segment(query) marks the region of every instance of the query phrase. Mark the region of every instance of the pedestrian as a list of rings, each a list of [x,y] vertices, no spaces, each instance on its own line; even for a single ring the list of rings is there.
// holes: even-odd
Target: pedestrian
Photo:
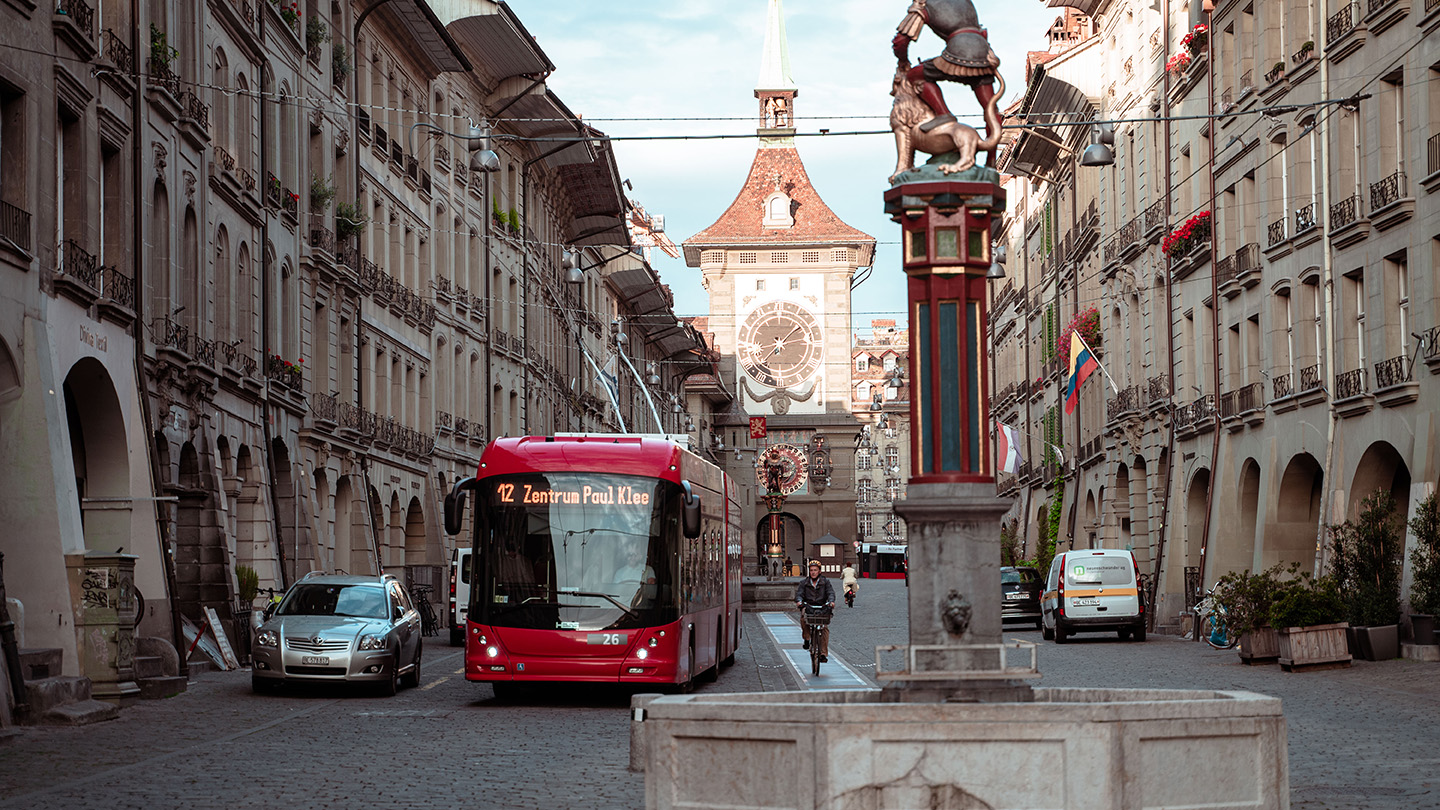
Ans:
[[[784,575],[789,576],[793,574],[792,568],[793,566],[791,558],[787,555],[784,560]]]

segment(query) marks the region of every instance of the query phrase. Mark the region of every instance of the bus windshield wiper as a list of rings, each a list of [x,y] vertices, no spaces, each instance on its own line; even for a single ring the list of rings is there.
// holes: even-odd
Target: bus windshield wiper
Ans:
[[[607,594],[599,592],[589,592],[562,588],[558,590],[560,595],[570,595],[594,598],[601,598],[607,600],[639,622],[642,618],[630,608],[611,596]]]

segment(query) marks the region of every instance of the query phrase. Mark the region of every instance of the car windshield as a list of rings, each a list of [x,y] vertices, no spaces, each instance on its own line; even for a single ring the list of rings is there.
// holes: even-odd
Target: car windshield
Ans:
[[[373,618],[386,618],[386,596],[383,588],[377,585],[344,585],[340,584],[302,583],[293,587],[277,609],[277,615],[305,616],[339,616]]]
[[[642,477],[591,473],[550,472],[500,477],[487,481],[479,506],[487,512],[477,572],[480,587],[472,596],[472,616],[497,626],[574,630],[597,630],[639,626],[665,620],[661,614],[674,614],[675,546],[678,529],[678,488],[671,483]]]

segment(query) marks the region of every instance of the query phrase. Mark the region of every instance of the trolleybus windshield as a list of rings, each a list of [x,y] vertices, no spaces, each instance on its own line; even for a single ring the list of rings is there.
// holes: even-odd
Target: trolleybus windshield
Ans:
[[[673,585],[680,516],[680,487],[670,482],[647,477],[581,472],[550,472],[493,477],[482,482],[476,508],[485,512],[476,546],[481,581],[472,593],[471,619],[491,626],[588,631],[647,626],[673,621],[678,616]]]

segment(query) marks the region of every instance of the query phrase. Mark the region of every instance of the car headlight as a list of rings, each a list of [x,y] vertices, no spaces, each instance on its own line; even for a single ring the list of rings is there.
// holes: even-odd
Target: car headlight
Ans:
[[[256,637],[256,642],[259,646],[268,647],[276,647],[278,644],[278,634],[272,630],[261,630]]]
[[[381,635],[370,634],[361,636],[359,642],[358,649],[362,651],[369,650],[377,650],[386,648],[385,637]]]

